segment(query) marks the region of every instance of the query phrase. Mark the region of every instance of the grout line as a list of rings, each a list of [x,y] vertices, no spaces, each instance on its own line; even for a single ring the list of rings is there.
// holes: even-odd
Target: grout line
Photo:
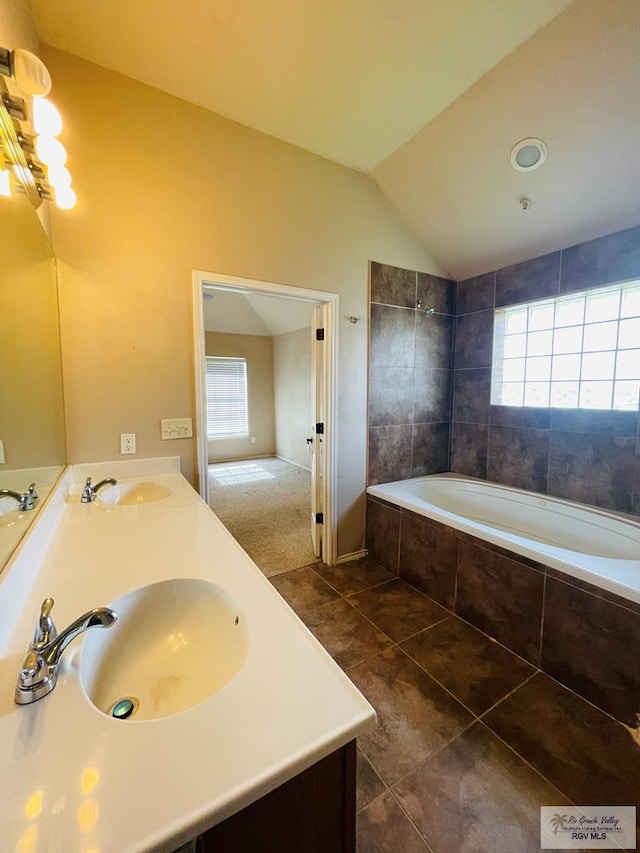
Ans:
[[[413,818],[403,805],[395,791],[391,787],[388,790],[392,797],[403,813],[409,822],[413,827],[422,841],[426,844],[426,849],[425,853],[435,853],[435,849],[424,834],[417,825]]]
[[[526,765],[530,769],[540,778],[561,794],[571,805],[576,805],[571,797],[570,797],[556,784],[542,773],[513,747],[509,742],[505,740],[480,718],[479,724],[483,726],[502,743]]]
[[[397,780],[393,784],[388,786],[390,790],[404,781],[410,775],[423,765],[429,762],[437,756],[476,724],[481,722],[478,718],[474,717],[466,726],[453,736],[447,740],[426,757],[418,761],[414,764]]]
[[[525,679],[483,712],[478,715],[478,720],[483,721],[483,718],[487,715],[505,700],[507,699],[526,684],[542,671],[537,668],[533,673],[529,674]]]
[[[438,620],[432,624],[428,625],[409,635],[401,640],[397,641],[396,645],[400,646],[403,643],[425,632],[430,630],[438,625],[439,625],[451,618],[451,615],[447,614],[447,615]],[[417,665],[421,666],[420,664]]]
[[[546,566],[543,575],[543,583],[541,607],[541,612],[539,636],[538,655],[538,667],[542,670],[543,654],[543,647],[544,625],[546,608],[547,600],[546,602],[547,588],[547,573]]]

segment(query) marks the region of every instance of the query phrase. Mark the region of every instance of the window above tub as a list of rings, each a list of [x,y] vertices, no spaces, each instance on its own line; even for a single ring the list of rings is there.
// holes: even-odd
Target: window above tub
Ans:
[[[640,390],[640,279],[624,283],[499,309],[495,313],[491,401],[493,405],[594,409],[637,410]]]

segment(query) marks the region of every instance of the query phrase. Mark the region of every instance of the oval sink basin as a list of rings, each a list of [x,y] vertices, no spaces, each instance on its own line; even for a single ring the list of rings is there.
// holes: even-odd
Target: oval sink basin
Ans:
[[[6,496],[2,496],[0,499],[0,517],[7,515],[18,510],[18,505],[15,499],[11,497]]]
[[[237,674],[246,659],[248,645],[247,628],[233,600],[218,586],[200,579],[175,579],[143,587],[124,596],[109,605],[119,615],[116,623],[108,629],[89,631],[84,639],[80,662],[80,675],[82,686],[93,705],[106,715],[119,717],[122,707],[133,711],[126,715],[132,720],[153,720],[179,713],[203,702],[222,688]]]
[[[26,521],[30,516],[30,512],[20,512],[18,509],[18,504],[13,498],[3,495],[0,499],[0,526],[11,526]]]
[[[169,496],[172,492],[168,486],[152,482],[144,482],[140,483],[124,483],[108,487],[99,494],[99,501],[107,505],[137,505],[159,501]]]

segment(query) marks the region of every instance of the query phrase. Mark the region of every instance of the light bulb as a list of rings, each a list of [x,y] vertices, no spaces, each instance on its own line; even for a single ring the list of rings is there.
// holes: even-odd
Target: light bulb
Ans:
[[[65,148],[57,139],[45,136],[37,136],[35,146],[36,155],[41,162],[50,167],[58,166],[62,166],[66,163],[67,155]]]
[[[34,53],[21,49],[17,49],[12,52],[11,59],[12,76],[21,90],[32,97],[47,95],[51,88],[51,77],[44,63]]]
[[[0,196],[10,197],[11,195],[10,172],[6,170],[2,170],[0,173]]]
[[[56,137],[61,133],[63,125],[61,116],[57,108],[50,101],[43,97],[38,97],[33,99],[33,125],[37,134],[49,137]]]
[[[47,179],[49,184],[55,189],[63,189],[71,186],[71,175],[68,169],[64,166],[52,166],[47,168]]]
[[[77,197],[74,191],[71,187],[54,188],[55,204],[62,209],[70,209],[74,207],[77,201]]]

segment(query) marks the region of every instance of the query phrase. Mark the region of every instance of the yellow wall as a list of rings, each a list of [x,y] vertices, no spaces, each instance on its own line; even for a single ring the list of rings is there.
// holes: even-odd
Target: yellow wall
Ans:
[[[273,338],[267,336],[234,334],[213,332],[205,332],[205,351],[208,356],[234,357],[246,359],[247,375],[247,397],[250,435],[246,438],[220,439],[208,441],[209,461],[237,459],[259,456],[270,456],[275,454],[274,396],[273,348]]]
[[[42,52],[55,84],[51,96],[66,120],[65,141],[79,201],[74,211],[55,213],[53,225],[54,247],[59,260],[63,362],[69,462],[116,459],[120,432],[136,432],[139,456],[181,454],[184,474],[193,478],[195,446],[192,441],[160,441],[160,418],[194,416],[191,298],[193,268],[340,293],[338,421],[339,512],[338,549],[342,555],[360,548],[363,540],[366,429],[368,259],[436,273],[444,272],[402,222],[370,178],[66,54],[48,48]],[[359,314],[361,322],[352,326],[345,317]]]
[[[19,469],[63,465],[65,461],[64,421],[55,263],[52,250],[32,205],[24,195],[11,198],[0,198],[0,438],[4,443],[5,460],[0,470]],[[5,485],[21,490],[26,484],[10,481]]]
[[[8,49],[23,48],[39,54],[39,46],[31,11],[30,4],[24,0],[0,0],[0,46]]]

